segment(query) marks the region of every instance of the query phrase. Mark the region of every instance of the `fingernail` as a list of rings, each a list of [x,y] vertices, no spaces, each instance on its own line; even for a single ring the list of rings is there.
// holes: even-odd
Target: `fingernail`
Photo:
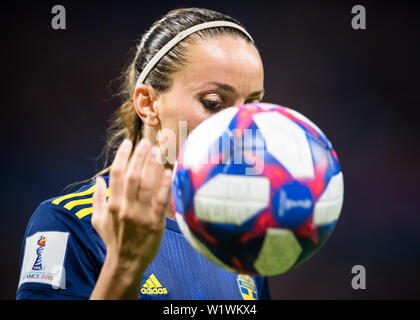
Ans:
[[[145,148],[145,147],[150,145],[150,140],[146,138],[142,138],[140,141],[139,145],[141,148]]]
[[[124,139],[121,145],[121,147],[126,149],[131,147],[131,143],[132,143],[130,139]]]
[[[170,169],[166,169],[165,171],[165,175],[169,177],[172,175],[172,170]]]

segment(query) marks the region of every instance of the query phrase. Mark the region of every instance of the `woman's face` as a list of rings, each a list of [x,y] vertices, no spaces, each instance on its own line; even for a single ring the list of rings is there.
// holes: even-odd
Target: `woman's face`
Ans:
[[[262,62],[256,47],[242,39],[235,38],[230,36],[223,36],[208,40],[201,40],[189,46],[186,65],[172,75],[172,87],[164,93],[159,95],[154,105],[159,120],[158,131],[158,143],[163,150],[170,163],[171,161],[168,152],[176,155],[187,134],[203,121],[218,111],[231,106],[261,100],[264,93],[263,84],[264,75]],[[175,147],[173,145],[175,136],[176,140]]]

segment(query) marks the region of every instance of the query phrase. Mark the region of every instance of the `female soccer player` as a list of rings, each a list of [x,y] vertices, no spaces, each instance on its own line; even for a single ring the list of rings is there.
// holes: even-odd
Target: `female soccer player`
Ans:
[[[178,228],[170,201],[171,169],[174,161],[166,161],[164,166],[159,158],[168,160],[171,147],[164,149],[167,144],[163,132],[172,132],[179,138],[179,121],[185,121],[189,132],[205,119],[226,107],[262,100],[263,91],[263,68],[260,56],[251,37],[240,23],[231,17],[206,9],[191,8],[173,10],[154,23],[141,39],[133,61],[125,72],[124,102],[118,111],[106,148],[109,154],[119,145],[112,164],[97,175],[97,180],[73,193],[44,201],[36,210],[28,223],[21,254],[21,273],[17,295],[18,299],[253,299],[269,298],[267,279],[231,273],[207,261],[190,246]],[[109,171],[109,178],[101,176]]]

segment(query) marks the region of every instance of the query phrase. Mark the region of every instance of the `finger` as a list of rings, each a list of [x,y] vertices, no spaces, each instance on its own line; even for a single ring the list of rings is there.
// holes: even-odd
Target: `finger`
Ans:
[[[92,220],[92,224],[95,226],[97,222],[101,220],[106,213],[107,212],[106,189],[107,188],[106,183],[103,177],[98,176],[96,180],[96,188],[93,195],[93,205]]]
[[[142,139],[136,147],[130,162],[126,173],[125,194],[128,200],[133,201],[138,201],[138,194],[140,186],[141,176],[144,163],[149,152],[151,147],[151,142],[147,139]]]
[[[159,219],[163,217],[165,213],[165,210],[168,204],[171,192],[172,180],[172,172],[170,169],[166,169],[163,178],[162,182],[158,188],[157,189],[153,200],[155,212],[157,212],[159,216]]]
[[[122,143],[118,149],[114,160],[111,167],[110,174],[110,179],[109,183],[110,187],[110,194],[108,208],[111,213],[118,214],[123,194],[125,172],[126,172],[127,163],[129,159],[132,147],[132,142],[126,138]]]
[[[148,154],[145,163],[143,167],[141,180],[140,184],[139,197],[140,201],[150,201],[151,197],[156,186],[164,171],[163,166],[159,164],[157,160],[159,149],[157,146],[154,146]]]

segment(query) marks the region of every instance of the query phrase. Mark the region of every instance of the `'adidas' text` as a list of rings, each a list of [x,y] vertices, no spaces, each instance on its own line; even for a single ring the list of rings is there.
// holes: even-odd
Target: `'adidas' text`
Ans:
[[[157,279],[154,274],[151,274],[144,284],[141,289],[141,293],[144,294],[166,294],[168,293],[167,289],[163,287]]]

